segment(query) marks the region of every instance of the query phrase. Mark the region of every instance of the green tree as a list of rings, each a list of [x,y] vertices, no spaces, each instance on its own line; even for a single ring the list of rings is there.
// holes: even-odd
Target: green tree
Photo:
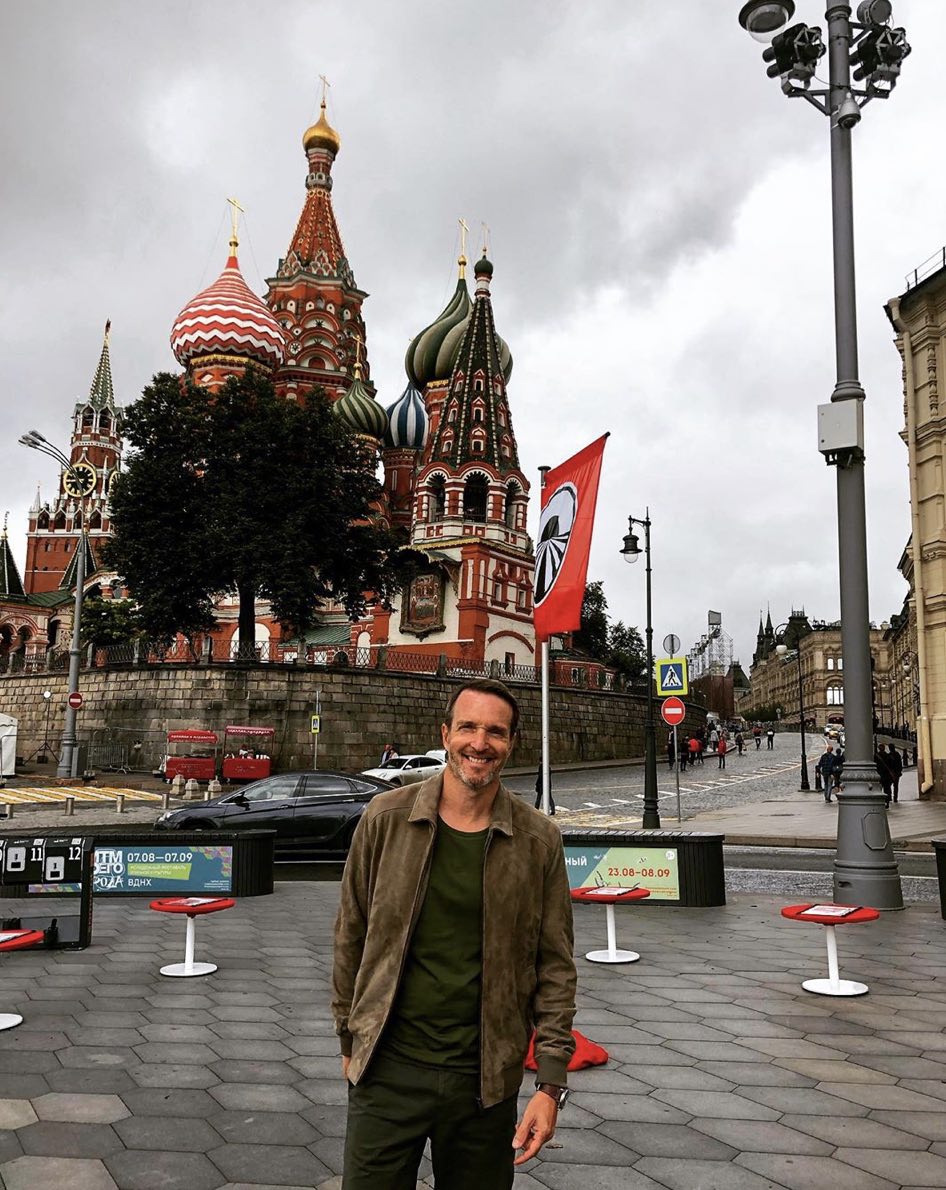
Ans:
[[[129,643],[141,635],[142,627],[139,612],[133,601],[91,597],[83,601],[80,635],[82,644],[104,647]]]
[[[179,631],[189,636],[212,627],[214,600],[231,591],[239,600],[238,635],[241,656],[254,653],[256,599],[269,600],[276,620],[291,634],[301,634],[317,622],[319,607],[336,600],[355,618],[373,601],[387,602],[418,564],[416,553],[402,549],[403,538],[378,523],[371,506],[382,493],[373,454],[336,414],[320,390],[300,403],[279,398],[269,380],[250,370],[242,377],[232,379],[214,396],[180,378],[162,373],[126,412],[124,430],[133,451],[111,502],[115,535],[107,551],[107,562],[121,573],[136,597],[146,631],[165,638]]]
[[[573,645],[601,662],[607,662],[609,652],[608,641],[609,621],[607,613],[608,605],[601,580],[586,584],[581,611],[581,627],[573,635]]]
[[[632,626],[625,626],[623,622],[619,621],[610,626],[608,634],[609,664],[621,675],[625,682],[631,684],[646,680],[646,649],[639,630]]]

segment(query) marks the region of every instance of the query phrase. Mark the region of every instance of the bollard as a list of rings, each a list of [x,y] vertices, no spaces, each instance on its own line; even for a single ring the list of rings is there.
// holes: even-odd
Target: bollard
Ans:
[[[12,819],[14,816],[14,803],[6,803],[6,815],[7,819]]]
[[[189,778],[184,787],[184,797],[189,800],[197,800],[200,796],[200,792],[198,782],[193,778]]]
[[[203,796],[203,802],[209,802],[213,795],[208,785],[208,788],[204,791]]]
[[[165,811],[169,810],[170,808],[171,795],[169,791],[165,790],[162,796],[162,809]]]
[[[218,797],[222,792],[222,787],[218,779],[214,776],[208,784],[208,794],[212,797]]]
[[[64,812],[66,816],[70,816],[74,815],[75,798],[71,794],[65,798],[65,803]]]
[[[171,783],[171,790],[174,797],[179,798],[183,796],[184,786],[184,779],[181,773],[177,773]]]
[[[115,811],[120,814],[124,812],[124,794],[118,792],[115,796]]]

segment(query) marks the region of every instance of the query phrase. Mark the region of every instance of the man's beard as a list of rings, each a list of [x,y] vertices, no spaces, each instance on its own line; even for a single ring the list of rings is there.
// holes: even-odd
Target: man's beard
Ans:
[[[479,790],[491,784],[496,778],[500,770],[500,766],[496,758],[491,758],[489,766],[480,773],[468,775],[463,769],[462,765],[463,757],[461,753],[447,752],[447,763],[453,775],[465,786],[471,790]]]

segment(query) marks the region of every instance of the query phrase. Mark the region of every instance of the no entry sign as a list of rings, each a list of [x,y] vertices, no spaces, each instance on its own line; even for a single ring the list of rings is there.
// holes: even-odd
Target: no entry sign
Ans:
[[[83,700],[83,696],[81,692],[76,691],[69,694],[68,699],[68,706],[73,709],[78,709],[82,706]]]
[[[661,716],[668,725],[673,726],[677,726],[684,720],[686,712],[685,704],[680,698],[673,696],[665,699],[661,705]]]

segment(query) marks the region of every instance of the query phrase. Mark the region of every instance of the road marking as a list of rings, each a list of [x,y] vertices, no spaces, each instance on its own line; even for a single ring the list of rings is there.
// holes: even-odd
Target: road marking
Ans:
[[[126,801],[161,802],[162,795],[137,789],[115,787],[82,787],[64,786],[60,787],[27,786],[23,787],[8,787],[0,792],[0,803],[21,804],[49,804],[54,805],[63,803],[67,797],[72,797],[78,802],[100,803],[114,801],[117,795],[122,794]]]

